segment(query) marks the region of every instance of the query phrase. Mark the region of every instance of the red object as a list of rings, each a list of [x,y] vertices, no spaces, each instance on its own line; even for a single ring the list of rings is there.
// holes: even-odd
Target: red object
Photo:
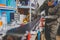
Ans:
[[[19,24],[23,27],[24,27],[25,24]]]
[[[30,32],[29,34],[28,32],[27,39],[28,40],[30,40],[31,36]]]
[[[48,6],[52,6],[54,1],[50,2],[48,2]]]
[[[44,27],[44,24],[45,20],[46,19],[42,18],[40,20],[40,27]]]

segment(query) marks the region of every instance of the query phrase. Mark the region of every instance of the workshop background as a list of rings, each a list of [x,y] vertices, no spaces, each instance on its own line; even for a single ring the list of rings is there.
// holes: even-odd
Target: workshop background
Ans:
[[[44,31],[45,24],[45,20],[44,17],[40,17],[42,16],[40,15],[45,13],[45,11],[41,12],[41,14],[37,11],[41,5],[42,5],[45,0],[0,0],[0,40],[46,40],[45,37],[45,32],[44,34],[45,29]],[[60,36],[56,36],[56,39],[59,40],[60,40]]]

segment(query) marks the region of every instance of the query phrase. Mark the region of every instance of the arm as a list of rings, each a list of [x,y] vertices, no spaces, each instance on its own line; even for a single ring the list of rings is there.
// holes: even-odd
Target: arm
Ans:
[[[44,2],[40,7],[38,10],[40,13],[44,10],[45,10],[45,9],[47,5],[47,1],[44,1]]]

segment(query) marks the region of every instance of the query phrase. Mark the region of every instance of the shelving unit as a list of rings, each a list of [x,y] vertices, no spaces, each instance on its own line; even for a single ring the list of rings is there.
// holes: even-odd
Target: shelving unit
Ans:
[[[14,27],[12,27],[8,25],[8,20],[10,24],[11,21],[10,21],[10,13],[15,13],[16,9],[15,5],[12,6],[11,4],[10,5],[8,5],[8,2],[15,4],[15,1],[14,0],[11,0],[11,1],[8,0],[0,0],[0,21],[2,21],[3,23],[2,26],[0,27],[0,33],[1,35],[0,35],[0,38],[6,35],[6,33],[9,30],[13,28],[16,28],[17,26],[16,27],[14,26]],[[6,21],[6,24],[4,24],[4,21]],[[4,16],[1,15],[6,14]],[[2,19],[6,19],[6,20],[2,20]],[[14,1],[13,3],[12,1]],[[4,5],[4,6],[3,6]],[[4,26],[5,25],[5,26]]]
[[[34,7],[26,6],[20,6],[18,3],[18,8],[27,8],[36,9]]]
[[[30,2],[29,5],[21,5],[19,4],[19,0],[16,0],[16,8],[12,6],[10,7],[9,6],[2,6],[0,7],[0,10],[8,10],[9,12],[8,13],[11,11],[16,11],[17,14],[19,14],[20,13],[21,16],[21,12],[19,12],[19,10],[18,9],[21,9],[24,10],[24,11],[27,10],[26,12],[28,13],[22,15],[25,15],[27,17],[27,14],[29,14],[29,18],[28,19],[29,19],[28,22],[23,25],[20,25],[20,24],[16,23],[16,21],[14,21],[14,23],[13,23],[14,25],[11,26],[11,25],[9,26],[8,24],[7,29],[2,32],[1,32],[3,34],[3,33],[6,33],[4,34],[6,36],[7,35],[7,37],[6,38],[5,37],[3,37],[3,40],[5,40],[6,39],[7,40],[7,39],[9,35],[12,35],[15,38],[15,37],[18,37],[16,39],[18,40],[18,38],[20,38],[20,37],[24,38],[25,37],[26,38],[26,36],[29,36],[29,33],[32,34],[32,36],[35,36],[34,38],[36,38],[37,35],[37,31],[36,30],[38,30],[38,25],[39,25],[40,16],[38,16],[38,18],[33,19],[33,21],[32,21],[32,11],[34,10],[35,11],[36,10],[36,7],[34,7],[32,6],[31,0],[28,1]],[[12,32],[12,30],[14,31]],[[27,38],[27,40],[29,39]],[[17,21],[20,22],[20,21]],[[35,30],[33,31],[33,30]],[[31,39],[32,40],[32,38]],[[21,40],[19,39],[19,40]],[[36,5],[36,4],[35,5]],[[25,12],[24,12],[25,13]],[[12,23],[11,23],[12,24]],[[15,23],[15,24],[14,23]],[[15,26],[14,25],[15,25]],[[35,31],[35,32],[34,32]],[[31,33],[32,32],[32,33]],[[35,35],[34,35],[35,34]],[[4,39],[5,38],[5,39]],[[35,40],[35,39],[34,40]]]
[[[22,5],[18,3],[21,1],[18,0],[17,3],[17,8],[28,9],[29,9],[29,14],[30,18],[29,16],[29,22],[31,22],[32,18],[31,20],[32,16],[31,18],[32,14],[31,16],[32,10],[32,9],[35,10],[37,8],[30,5],[32,5],[31,0],[29,0],[29,4],[27,5]],[[36,5],[35,3],[34,5]]]
[[[16,8],[5,6],[0,6],[0,11],[1,9],[6,10],[16,10]]]

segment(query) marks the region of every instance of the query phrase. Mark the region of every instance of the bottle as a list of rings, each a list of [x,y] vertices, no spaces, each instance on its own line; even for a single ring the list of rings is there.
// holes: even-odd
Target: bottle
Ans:
[[[2,14],[2,18],[3,26],[3,30],[6,30],[7,24],[6,13],[4,11]]]

